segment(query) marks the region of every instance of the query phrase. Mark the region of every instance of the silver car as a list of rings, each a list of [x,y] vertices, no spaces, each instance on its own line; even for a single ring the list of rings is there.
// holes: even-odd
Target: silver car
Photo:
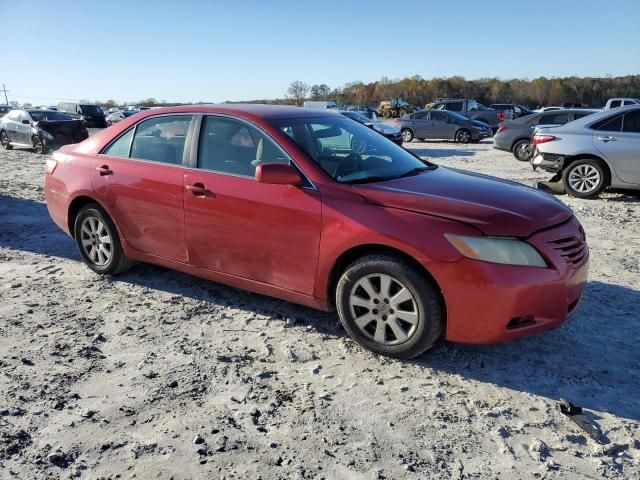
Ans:
[[[474,120],[456,112],[441,110],[425,110],[405,115],[401,118],[393,120],[393,124],[401,130],[404,142],[411,142],[414,138],[423,139],[443,139],[454,140],[461,143],[475,142],[485,138],[491,137],[493,133],[491,128],[488,124]]]
[[[532,143],[536,149],[531,162],[534,168],[541,168],[556,174],[552,181],[562,179],[566,192],[573,196],[583,198],[595,197],[607,187],[640,190],[640,106],[635,105],[597,113],[558,127],[539,128],[533,136]]]

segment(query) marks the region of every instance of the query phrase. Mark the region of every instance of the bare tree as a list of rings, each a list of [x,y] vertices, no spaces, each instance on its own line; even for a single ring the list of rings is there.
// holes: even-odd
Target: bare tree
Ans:
[[[309,92],[310,88],[307,84],[301,81],[294,81],[289,87],[287,91],[287,97],[295,102],[296,105],[301,105],[304,100]]]

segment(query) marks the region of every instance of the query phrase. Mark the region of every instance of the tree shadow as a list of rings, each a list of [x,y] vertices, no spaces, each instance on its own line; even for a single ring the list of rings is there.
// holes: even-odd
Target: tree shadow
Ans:
[[[11,249],[31,252],[42,255],[78,260],[80,257],[72,240],[51,220],[45,203],[39,201],[4,195],[0,194],[0,246]]]

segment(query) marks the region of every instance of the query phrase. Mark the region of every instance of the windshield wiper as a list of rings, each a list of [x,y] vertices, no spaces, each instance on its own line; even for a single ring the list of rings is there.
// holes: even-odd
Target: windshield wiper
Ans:
[[[430,170],[437,168],[437,165],[432,165],[428,166],[423,166],[414,168],[404,173],[399,175],[387,176],[373,176],[362,178],[344,181],[341,183],[350,184],[357,184],[378,182],[387,181],[410,176],[417,175],[425,171]]]

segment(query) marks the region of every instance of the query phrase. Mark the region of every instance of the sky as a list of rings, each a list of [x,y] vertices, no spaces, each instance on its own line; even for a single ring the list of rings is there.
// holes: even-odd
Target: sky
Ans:
[[[416,75],[426,78],[459,75],[469,78],[497,77],[501,79],[573,76],[615,76],[640,73],[640,0],[560,0],[512,1],[348,0],[298,1],[282,0],[178,0],[132,1],[110,0],[0,0],[0,31],[3,39],[0,84],[6,84],[9,100],[43,105],[79,99],[129,101],[151,98],[173,102],[209,101],[213,102],[283,98],[290,83],[298,79],[310,85],[324,83],[334,88],[353,81],[373,82],[384,76],[395,79]]]

